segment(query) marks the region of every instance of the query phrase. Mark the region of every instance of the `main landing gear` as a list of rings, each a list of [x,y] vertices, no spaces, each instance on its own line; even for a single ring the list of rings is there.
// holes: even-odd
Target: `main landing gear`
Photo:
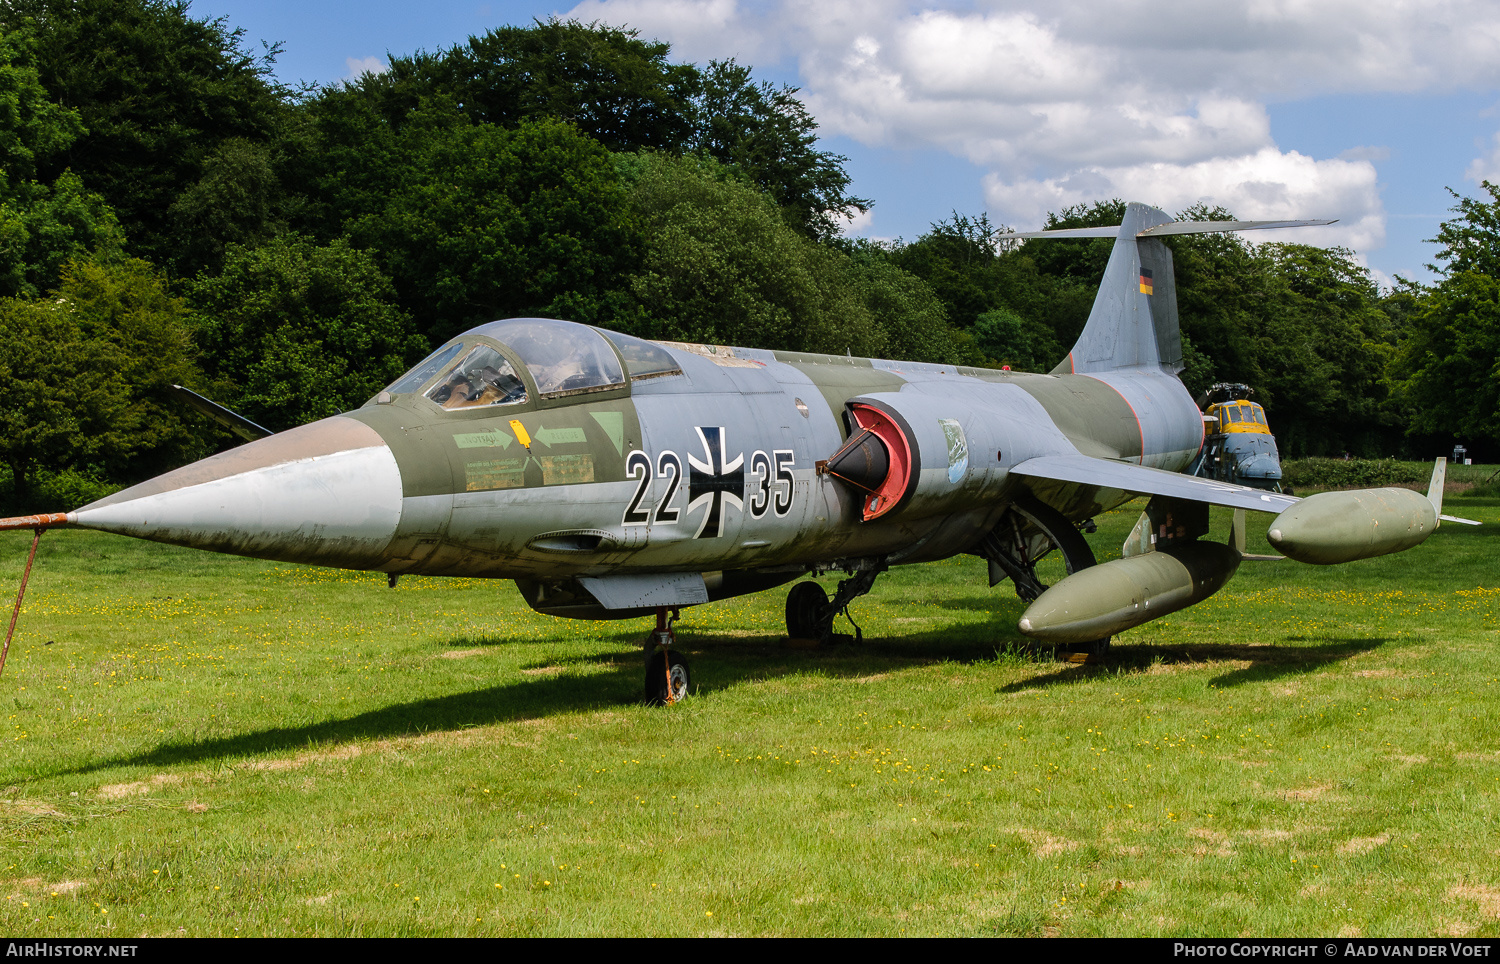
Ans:
[[[656,613],[656,626],[645,641],[646,672],[645,677],[645,699],[651,705],[670,705],[685,699],[690,692],[691,676],[687,661],[671,648],[676,639],[672,626],[679,617],[679,609],[658,606]]]
[[[1062,552],[1067,575],[1096,565],[1096,558],[1079,530],[1061,513],[1036,498],[1019,498],[1007,509],[995,526],[978,544],[977,553],[989,561],[991,587],[1010,577],[1019,597],[1028,604],[1036,600],[1047,588],[1039,579],[1035,570],[1035,563],[1055,548]],[[1107,653],[1111,640],[1110,636],[1088,642],[1061,647],[1057,652],[1058,658],[1078,663]]]
[[[862,631],[848,613],[848,605],[852,600],[869,592],[877,576],[887,569],[885,561],[876,561],[855,570],[847,580],[841,580],[831,601],[818,583],[810,582],[797,583],[789,592],[786,604],[786,624],[789,638],[796,640],[814,640],[821,644],[834,640],[833,622],[840,613],[846,616],[855,630],[853,641],[862,641]]]

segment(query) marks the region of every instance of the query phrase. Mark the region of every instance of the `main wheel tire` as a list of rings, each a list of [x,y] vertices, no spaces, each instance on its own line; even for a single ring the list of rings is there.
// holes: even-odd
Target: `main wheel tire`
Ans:
[[[819,616],[828,604],[828,596],[816,582],[807,581],[796,584],[789,592],[785,607],[786,624],[789,637],[796,639],[813,639],[820,635],[818,626]]]
[[[689,695],[691,683],[690,669],[686,661],[678,652],[657,650],[648,661],[645,680],[646,701],[653,705],[662,705],[683,700]],[[669,701],[669,678],[671,699]]]

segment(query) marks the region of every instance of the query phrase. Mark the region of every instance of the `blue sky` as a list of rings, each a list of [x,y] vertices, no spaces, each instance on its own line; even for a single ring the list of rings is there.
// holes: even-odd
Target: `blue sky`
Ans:
[[[1178,210],[1200,200],[1223,205],[1242,218],[1340,218],[1331,228],[1276,232],[1275,238],[1352,247],[1383,283],[1396,275],[1427,281],[1435,247],[1426,243],[1453,203],[1445,188],[1473,195],[1482,176],[1500,181],[1500,7],[1488,0],[1224,0],[1210,5],[1192,0],[1029,0],[914,3],[897,0],[591,0],[564,6],[527,2],[354,3],[343,0],[194,0],[193,16],[226,18],[251,40],[283,43],[277,74],[285,81],[334,82],[418,49],[438,50],[497,26],[556,15],[631,27],[673,44],[674,58],[698,62],[731,56],[756,68],[757,77],[797,86],[822,127],[824,147],[848,156],[853,193],[874,199],[874,208],[850,230],[874,237],[912,239],[954,210],[1022,228],[1038,227],[1045,212],[1073,203],[1117,196]]]

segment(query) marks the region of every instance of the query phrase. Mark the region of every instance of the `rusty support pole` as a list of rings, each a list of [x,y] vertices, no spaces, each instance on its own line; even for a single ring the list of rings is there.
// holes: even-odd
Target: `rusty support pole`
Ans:
[[[0,674],[2,674],[15,627],[39,541],[45,527],[37,526],[17,596],[3,648],[0,648]]]

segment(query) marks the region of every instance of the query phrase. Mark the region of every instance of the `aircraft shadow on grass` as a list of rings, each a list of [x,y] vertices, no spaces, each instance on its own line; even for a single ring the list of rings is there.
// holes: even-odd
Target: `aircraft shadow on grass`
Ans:
[[[402,737],[458,731],[469,728],[628,705],[639,701],[640,657],[629,651],[612,650],[558,658],[522,668],[608,667],[603,672],[528,678],[500,685],[397,704],[343,718],[192,741],[165,744],[142,753],[108,759],[61,771],[78,774],[134,766],[165,767]],[[941,663],[974,663],[996,658],[996,640],[980,641],[987,623],[956,639],[949,628],[897,639],[869,638],[859,645],[839,645],[808,651],[788,651],[775,637],[683,639],[681,647],[714,668],[712,690],[701,690],[694,698],[747,683],[806,673],[833,678],[858,678],[877,672]],[[1154,665],[1191,665],[1248,661],[1251,665],[1210,679],[1207,685],[1223,688],[1308,673],[1379,647],[1386,639],[1331,639],[1317,646],[1175,645],[1130,645],[1116,648],[1100,662],[1069,666],[1003,687],[998,692],[1019,692],[1097,677],[1147,671]],[[992,628],[1007,636],[1015,636],[1012,624],[999,614]]]
[[[340,745],[354,742],[421,735],[631,705],[641,702],[642,657],[623,645],[640,634],[620,634],[621,648],[550,658],[521,666],[522,679],[484,688],[395,704],[343,718],[162,745],[140,753],[119,756],[60,771],[77,774],[134,766],[166,767]],[[811,650],[788,649],[778,636],[726,638],[684,632],[677,648],[701,661],[712,684],[695,688],[694,700],[748,683],[802,674],[844,679],[936,663],[974,663],[995,659],[997,647],[1018,636],[1014,629],[1015,615],[1002,605],[987,623],[940,629],[897,638],[867,637],[859,644],[835,644]],[[499,636],[455,639],[445,650],[502,643]],[[552,668],[588,667],[595,671],[544,676],[535,672]]]
[[[1158,645],[1148,644],[1117,646],[1102,661],[1065,666],[1053,673],[1016,682],[1000,688],[999,692],[1011,693],[1076,682],[1090,678],[1146,672],[1156,665],[1187,666],[1231,662],[1247,662],[1251,665],[1209,679],[1206,685],[1215,688],[1226,688],[1309,673],[1372,650],[1388,642],[1387,638],[1325,639],[1320,645]],[[1286,637],[1286,643],[1302,643],[1307,637]]]

